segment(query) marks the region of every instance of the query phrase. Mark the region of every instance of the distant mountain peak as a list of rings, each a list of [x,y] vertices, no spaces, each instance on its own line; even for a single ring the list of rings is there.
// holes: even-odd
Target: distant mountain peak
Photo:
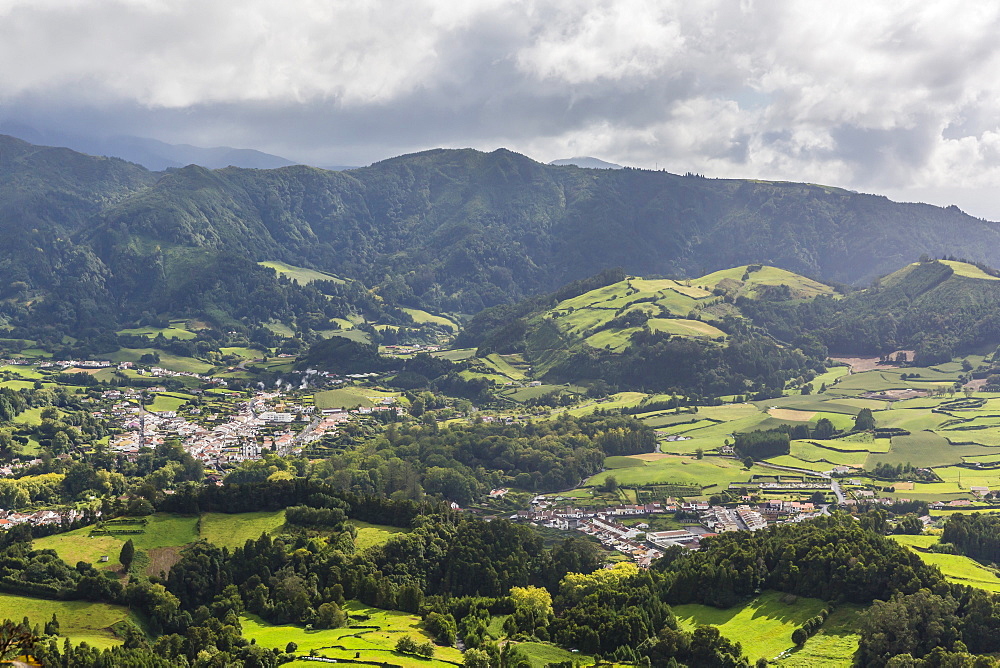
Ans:
[[[623,166],[596,158],[587,156],[581,156],[565,159],[560,159],[549,162],[548,165],[559,166],[575,166],[583,168],[596,169],[622,169]]]

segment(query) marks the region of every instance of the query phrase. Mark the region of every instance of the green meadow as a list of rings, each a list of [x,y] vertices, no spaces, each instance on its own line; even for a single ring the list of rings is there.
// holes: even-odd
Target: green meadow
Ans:
[[[722,610],[708,606],[697,604],[678,605],[672,608],[682,628],[690,630],[699,625],[710,625],[718,627],[723,636],[741,643],[744,653],[752,662],[761,657],[772,659],[782,652],[793,647],[791,633],[806,620],[817,615],[827,604],[820,600],[797,597],[776,592],[766,592],[743,605]]]
[[[420,617],[402,612],[370,608],[350,601],[344,609],[351,617],[350,626],[334,629],[309,631],[296,625],[272,625],[251,614],[241,617],[243,636],[265,647],[285,647],[289,641],[298,644],[297,655],[304,656],[315,650],[318,656],[334,659],[356,659],[380,664],[386,662],[409,668],[441,668],[462,663],[462,653],[456,648],[435,646],[435,658],[429,660],[395,652],[396,641],[405,634],[420,642],[429,641],[430,637],[421,627]],[[313,663],[302,662],[303,665],[317,665]]]
[[[131,614],[126,607],[85,601],[58,601],[8,594],[0,594],[0,619],[10,619],[19,621],[26,616],[32,624],[42,626],[56,615],[60,625],[60,635],[71,639],[74,644],[84,642],[101,649],[118,645],[122,642],[111,628],[119,622],[128,621],[139,624],[139,620]]]

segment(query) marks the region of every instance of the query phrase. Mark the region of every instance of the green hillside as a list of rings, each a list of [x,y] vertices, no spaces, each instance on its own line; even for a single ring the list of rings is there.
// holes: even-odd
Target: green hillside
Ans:
[[[957,255],[1000,264],[1000,234],[995,227],[950,208],[894,203],[885,198],[804,184],[708,179],[639,170],[596,170],[543,165],[510,151],[433,150],[386,160],[361,169],[341,173],[300,166],[269,170],[228,168],[214,171],[194,166],[158,174],[125,162],[32,145],[0,136],[0,236],[5,250],[0,269],[0,294],[14,323],[55,325],[67,334],[88,329],[107,331],[134,327],[145,314],[200,318],[224,328],[276,320],[290,324],[320,310],[328,320],[400,305],[433,313],[471,313],[553,289],[607,268],[619,267],[634,275],[696,276],[711,270],[757,263],[844,283],[865,282],[925,252]],[[815,283],[767,269],[731,294],[752,297],[777,285],[788,285],[793,298],[824,293]],[[324,297],[312,286],[281,283],[298,270],[304,281],[330,275],[349,280]],[[729,289],[744,276],[731,271],[708,275],[705,287]],[[676,295],[697,299],[699,295],[679,290]],[[278,273],[256,263],[272,263]],[[318,274],[301,275],[302,266]]]

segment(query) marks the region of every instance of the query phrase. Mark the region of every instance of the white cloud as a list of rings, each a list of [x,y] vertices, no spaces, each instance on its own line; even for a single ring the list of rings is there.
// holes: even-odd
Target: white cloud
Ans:
[[[1000,43],[1000,5],[985,3],[845,1],[841,3],[618,0],[478,0],[469,3],[450,0],[297,0],[279,3],[268,0],[0,0],[0,115],[76,125],[98,131],[151,135],[165,140],[249,146],[321,163],[366,162],[394,153],[437,146],[509,147],[545,160],[584,153],[627,164],[727,176],[817,181],[865,190],[958,192],[1000,186]]]

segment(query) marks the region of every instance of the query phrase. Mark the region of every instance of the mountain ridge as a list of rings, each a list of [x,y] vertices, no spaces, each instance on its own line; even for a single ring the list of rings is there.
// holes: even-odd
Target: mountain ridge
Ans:
[[[27,283],[31,295],[55,294],[69,283],[86,285],[118,295],[113,305],[127,320],[143,309],[122,286],[144,283],[143,295],[166,290],[166,276],[182,274],[192,257],[209,264],[225,254],[251,262],[277,260],[350,278],[374,289],[388,303],[461,314],[543,293],[608,268],[619,267],[634,275],[686,278],[746,264],[766,264],[830,282],[862,284],[902,266],[921,254],[952,255],[1000,265],[1000,227],[949,208],[889,202],[888,198],[805,184],[709,179],[636,169],[594,170],[547,166],[509,150],[435,149],[389,159],[343,173],[296,165],[267,170],[192,166],[156,173],[120,160],[87,156],[64,149],[39,147],[0,136],[0,186],[6,234],[12,243],[0,260],[0,289],[9,297],[12,283]],[[64,248],[51,256],[71,261],[36,260],[33,249]],[[139,269],[163,265],[163,271],[150,279]]]

